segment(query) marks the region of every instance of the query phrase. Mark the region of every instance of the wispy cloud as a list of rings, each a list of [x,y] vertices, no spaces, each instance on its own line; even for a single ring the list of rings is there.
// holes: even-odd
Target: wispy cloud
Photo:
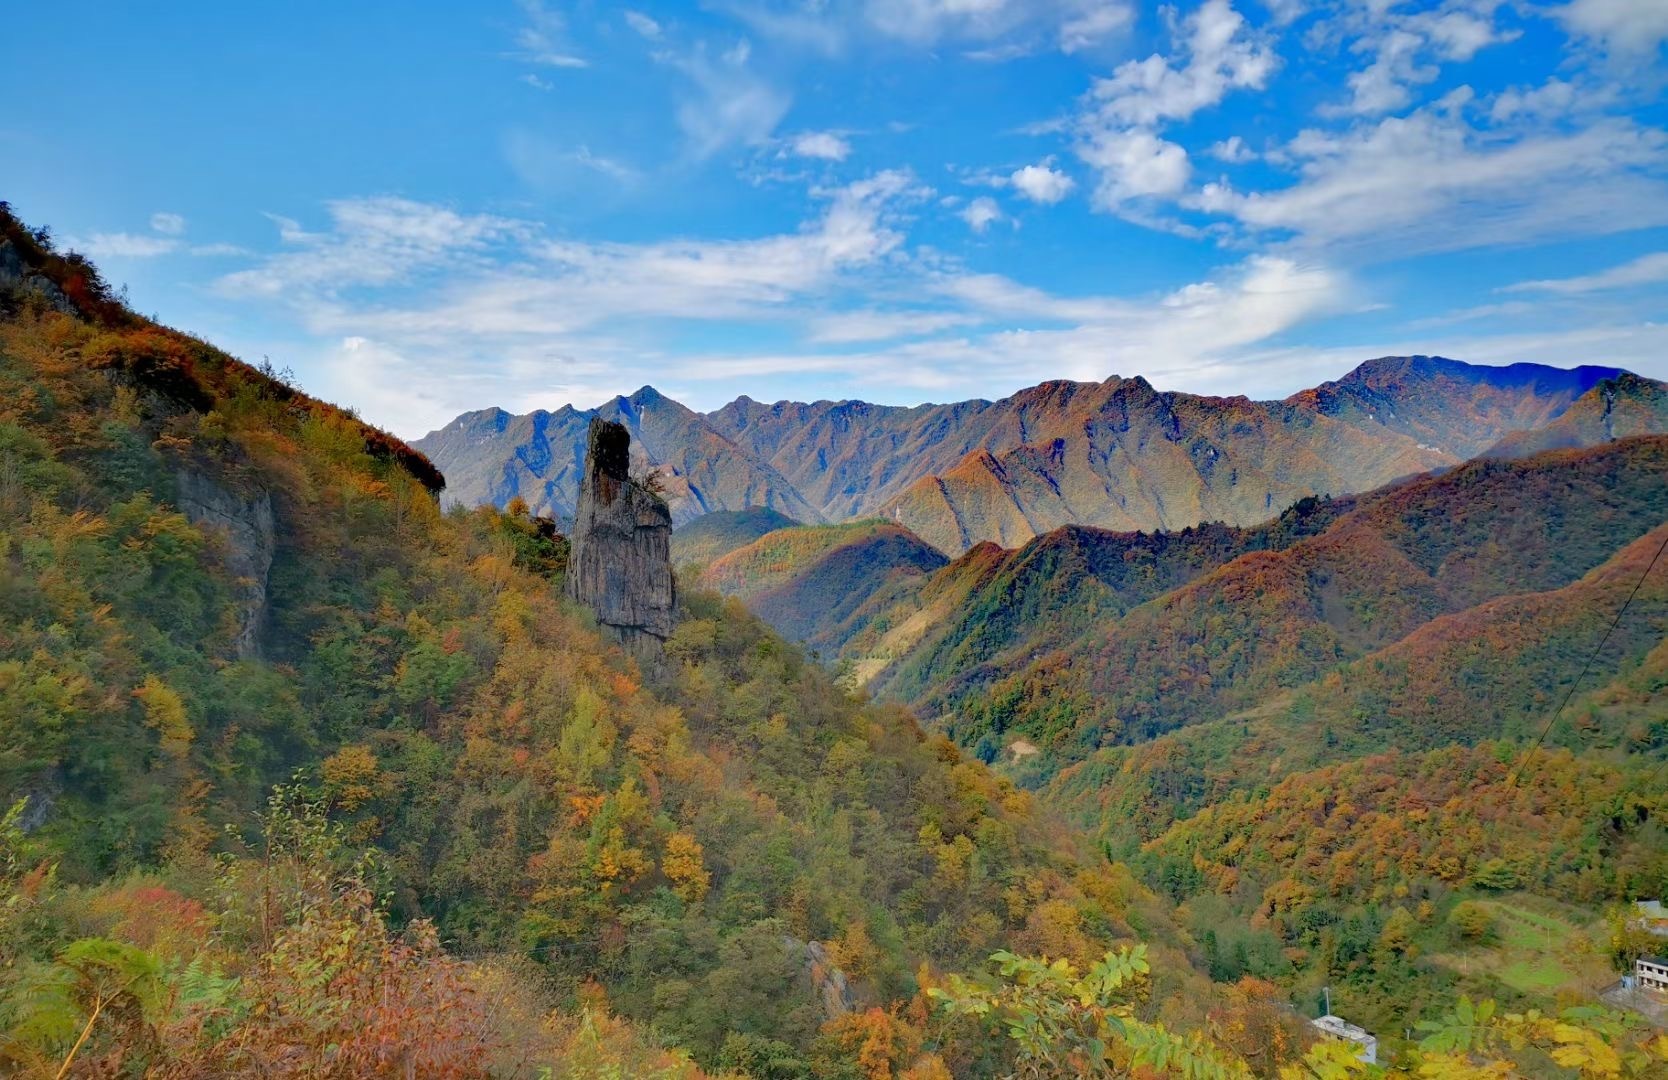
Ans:
[[[461,214],[450,209],[392,196],[334,201],[327,206],[332,225],[328,232],[310,233],[293,220],[273,216],[285,248],[254,267],[227,274],[216,281],[216,289],[226,296],[328,296],[359,287],[399,284],[421,270],[459,263],[473,253],[481,252],[494,242],[526,233],[527,225],[496,216]]]
[[[588,243],[548,237],[533,224],[388,198],[330,203],[328,227],[314,232],[280,219],[282,250],[220,280],[221,295],[287,305],[326,346],[320,355],[351,400],[374,401],[374,419],[413,434],[487,401],[548,405],[643,379],[643,365],[668,362],[644,328],[677,321],[774,327],[801,340],[791,351],[741,350],[724,357],[684,354],[675,361],[682,383],[695,389],[748,372],[840,372],[873,391],[940,386],[1013,387],[1044,376],[1102,377],[1112,370],[1166,372],[1180,380],[1234,361],[1236,354],[1309,319],[1355,304],[1348,280],[1323,266],[1257,256],[1193,284],[1143,298],[1055,295],[1000,275],[974,274],[908,245],[909,211],[932,194],[908,173],[884,172],[822,193],[822,210],[797,231],[743,240]],[[375,394],[372,383],[409,389]]]
[[[1647,58],[1668,39],[1668,7],[1650,0],[1573,0],[1569,3],[1551,9],[1552,13],[1572,31],[1597,41],[1612,51],[1634,57]]]
[[[1630,261],[1596,273],[1565,278],[1526,281],[1504,286],[1500,292],[1535,292],[1574,295],[1668,282],[1668,252],[1657,252],[1644,255]]]
[[[147,259],[169,254],[182,250],[182,238],[188,224],[182,214],[160,211],[151,215],[148,223],[152,233],[119,232],[96,232],[84,237],[71,237],[66,240],[70,247],[93,258]],[[205,253],[205,247],[189,249],[195,254]]]
[[[1238,134],[1210,145],[1208,152],[1211,157],[1226,163],[1237,164],[1255,160],[1257,156]]]
[[[686,75],[694,92],[686,95],[676,108],[677,119],[696,158],[706,158],[734,145],[758,145],[768,142],[792,103],[792,94],[761,76],[750,67],[751,46],[745,39],[715,54],[704,42],[686,53],[662,52],[657,58]]]
[[[121,232],[97,232],[82,238],[69,238],[68,243],[70,247],[95,259],[110,258],[122,258],[131,259],[150,258],[171,253],[178,249],[179,243],[176,238],[168,236]]]
[[[650,40],[656,40],[661,37],[663,31],[659,22],[644,13],[634,10],[626,10],[622,17],[629,27],[643,37]]]
[[[540,0],[518,0],[525,21],[515,35],[519,58],[531,63],[558,68],[584,68],[589,63],[568,45],[566,21],[561,14],[551,10]]]
[[[1554,128],[1506,142],[1475,128],[1455,111],[1435,106],[1339,134],[1309,129],[1291,140],[1283,151],[1299,170],[1297,182],[1282,188],[1241,192],[1226,183],[1207,184],[1192,203],[1198,210],[1230,217],[1255,232],[1281,233],[1307,246],[1350,246],[1393,250],[1403,255],[1502,244],[1518,244],[1575,234],[1598,235],[1668,223],[1668,185],[1661,177],[1668,160],[1668,134],[1621,119],[1606,119],[1574,132]]]

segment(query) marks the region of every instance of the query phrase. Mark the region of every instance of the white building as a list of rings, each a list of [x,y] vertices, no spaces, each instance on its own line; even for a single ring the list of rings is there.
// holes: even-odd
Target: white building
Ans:
[[[1638,988],[1656,991],[1660,993],[1668,993],[1668,960],[1660,957],[1641,957],[1636,960],[1634,973]]]
[[[1350,1023],[1337,1016],[1329,1014],[1310,1021],[1314,1027],[1328,1037],[1354,1043],[1360,1048],[1357,1059],[1370,1064],[1376,1064],[1377,1038],[1360,1027]]]

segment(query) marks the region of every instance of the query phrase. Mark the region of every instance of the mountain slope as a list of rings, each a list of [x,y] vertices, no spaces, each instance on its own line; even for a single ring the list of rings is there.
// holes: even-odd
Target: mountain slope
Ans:
[[[953,727],[969,746],[986,731],[1054,729],[1063,708],[1069,710],[1078,746],[1148,738],[1172,727],[1248,707],[1280,688],[1297,686],[1344,662],[1401,640],[1432,619],[1514,593],[1562,588],[1668,516],[1668,438],[1629,439],[1587,451],[1557,452],[1517,461],[1479,459],[1451,472],[1362,497],[1357,507],[1321,534],[1282,551],[1247,554],[1173,593],[1135,609],[1107,629],[1020,668],[991,687],[989,696],[963,701]],[[1062,681],[1045,674],[1054,668],[1069,673]]]
[[[1427,356],[1370,360],[1345,377],[1276,403],[1158,392],[1142,379],[1113,377],[1101,383],[1045,382],[1003,399],[910,407],[880,406],[858,401],[763,404],[744,397],[702,417],[646,388],[599,411],[628,425],[647,453],[642,466],[664,464],[678,522],[712,510],[768,506],[806,523],[888,516],[951,556],[987,540],[1011,547],[1066,524],[1087,524],[1121,530],[1172,529],[1214,520],[1246,525],[1265,520],[1302,496],[1366,491],[1399,477],[1455,464],[1519,430],[1548,423],[1601,380],[1621,373],[1611,368],[1479,367]],[[574,457],[587,414],[567,409],[517,418],[495,411],[467,415],[417,443],[450,472],[458,501],[507,503],[514,494],[559,516],[571,500]]]
[[[884,521],[863,521],[843,525],[793,528],[775,531],[714,561],[700,574],[699,584],[745,601],[752,610],[794,641],[810,641],[822,627],[844,621],[869,595],[909,580],[920,578],[945,565],[946,557],[904,529]]]
[[[602,999],[712,1065],[729,1053],[757,1052],[795,1075],[852,1073],[863,1041],[840,1036],[864,1008],[895,1018],[901,1043],[921,1047],[927,1021],[901,1020],[925,973],[976,969],[1001,945],[1090,961],[1139,921],[1156,948],[1155,1008],[1181,1018],[1209,989],[1192,972],[1165,912],[1123,869],[1084,859],[1028,798],[895,709],[864,705],[737,605],[703,593],[688,598],[663,671],[644,672],[559,597],[566,546],[523,514],[439,512],[439,475],[412,449],[202,343],[121,310],[85,263],[56,257],[0,209],[0,267],[15,259],[29,272],[0,279],[0,789],[7,916],[26,909],[31,933],[0,942],[0,1015],[9,1016],[77,936],[142,934],[111,949],[157,949],[168,911],[197,926],[223,909],[227,949],[197,973],[214,993],[273,974],[249,957],[294,964],[295,997],[333,1017],[354,1016],[331,966],[374,928],[376,956],[406,957],[394,927],[413,921],[410,948],[502,957],[532,1047],[551,1008]],[[291,926],[272,917],[271,873],[313,872],[295,833],[379,852],[375,867],[343,852],[344,900],[358,897],[351,926]],[[935,1065],[973,1076],[1008,1071],[1004,1052],[963,1043]],[[126,924],[112,908],[126,888],[151,897]],[[253,826],[274,785],[283,785],[263,837]],[[89,1022],[88,1058],[112,1045]],[[420,1046],[420,1018],[390,1036]],[[320,908],[319,894],[301,894],[294,911]],[[49,911],[31,905],[62,883]],[[370,980],[379,1011],[390,986]]]
[[[1625,373],[1602,381],[1570,406],[1564,413],[1545,425],[1515,432],[1507,436],[1488,451],[1491,456],[1526,456],[1547,450],[1596,446],[1615,439],[1637,435],[1668,434],[1668,385]]]
[[[1163,832],[1170,823],[1231,796],[1298,773],[1393,749],[1418,752],[1452,743],[1469,745],[1492,739],[1531,740],[1547,732],[1547,745],[1582,751],[1643,753],[1668,747],[1668,576],[1643,572],[1668,534],[1667,525],[1645,534],[1572,584],[1549,591],[1509,595],[1433,620],[1401,640],[1287,691],[1272,693],[1250,709],[1184,727],[1140,745],[1102,749],[1062,769],[1052,781],[1050,800],[1087,824],[1116,833],[1118,850]],[[1641,590],[1582,684],[1575,681],[1623,601],[1637,584]],[[1573,684],[1579,692],[1557,726],[1544,727]]]
[[[1365,429],[1382,428],[1406,436],[1458,459],[1474,457],[1510,433],[1538,428],[1552,421],[1603,380],[1626,374],[1615,368],[1592,366],[1563,369],[1525,363],[1499,367],[1470,365],[1439,357],[1385,357],[1365,362],[1343,378],[1291,396],[1286,401]]]
[[[882,512],[942,549],[955,554],[981,538],[1012,546],[1066,524],[1089,524],[1117,530],[1177,529],[1210,520],[1248,526],[1272,517],[1297,499],[1316,494],[1343,494],[1377,487],[1402,476],[1424,472],[1454,460],[1397,432],[1370,432],[1297,406],[1158,392],[1138,378],[1095,385],[1064,384],[1057,407],[1028,433],[1031,442],[1000,454],[974,454],[944,473],[921,480],[886,505]]]
[[[751,507],[743,510],[719,510],[710,512],[685,523],[674,531],[671,546],[674,566],[703,568],[714,560],[779,529],[795,527],[799,523],[776,511],[763,507]]]
[[[854,662],[879,661],[865,682],[873,692],[933,707],[936,700],[951,698],[986,679],[986,666],[999,671],[1007,660],[1056,648],[1248,551],[1282,547],[1323,530],[1352,504],[1349,500],[1306,499],[1267,524],[1246,529],[1216,524],[1169,533],[1121,533],[1084,526],[1065,526],[1011,551],[981,544],[910,591],[877,592],[860,607],[858,616],[828,627],[814,642],[843,651]],[[896,630],[913,624],[921,629],[916,635]]]

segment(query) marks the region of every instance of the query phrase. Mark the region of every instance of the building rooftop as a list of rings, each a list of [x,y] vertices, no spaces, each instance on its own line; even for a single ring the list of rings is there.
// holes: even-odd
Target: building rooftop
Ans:
[[[1311,1020],[1313,1026],[1331,1035],[1359,1043],[1370,1041],[1376,1042],[1376,1037],[1359,1026],[1352,1024],[1337,1016],[1330,1014]]]

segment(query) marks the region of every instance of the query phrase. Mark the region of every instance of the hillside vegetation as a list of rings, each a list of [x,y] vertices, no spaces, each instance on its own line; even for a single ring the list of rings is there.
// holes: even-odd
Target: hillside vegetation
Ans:
[[[683,1048],[707,1065],[786,1077],[848,1070],[878,1023],[887,1061],[978,1076],[1001,1067],[1001,1044],[947,1039],[930,1012],[902,1013],[934,971],[978,969],[1002,945],[1087,962],[1138,929],[1169,957],[1142,993],[1154,1014],[1197,1015],[1195,979],[1162,910],[1121,868],[1084,862],[1023,795],[894,708],[860,705],[739,605],[693,595],[660,673],[648,678],[557,597],[566,548],[527,518],[490,509],[442,514],[431,493],[440,478],[418,453],[198,341],[126,314],[83,263],[61,260],[7,217],[7,243],[67,287],[13,289],[0,327],[0,800],[12,807],[5,856],[12,869],[0,986],[13,1061],[62,1060],[87,1014],[74,983],[54,1021],[26,1011],[34,985],[153,965],[159,977],[215,980],[252,1063],[303,1037],[317,1054],[332,1040],[322,1018],[280,1032],[260,1001],[294,998],[296,1008],[350,1008],[344,981],[300,986],[322,935],[353,932],[366,949],[340,977],[376,980],[396,962],[415,983],[383,1035],[405,1054],[433,1008],[464,1008],[471,979],[505,979],[526,1030],[435,1035],[445,1074],[475,1075],[480,1039],[559,1061],[595,1034],[615,1058],[640,1053],[613,1012],[649,1025],[644,1062],[657,1041]],[[190,1024],[221,1024],[180,1000],[145,1030],[190,1042]],[[135,1053],[122,1028],[90,1022],[86,1062]],[[272,853],[285,851],[331,872],[319,880],[272,882]],[[160,911],[178,912],[178,938],[160,941]],[[546,1041],[540,1015],[564,1015]],[[291,792],[257,819],[279,784]],[[213,502],[222,518],[181,511]]]
[[[1667,761],[1668,560],[1647,574],[1668,536],[1668,439],[1594,428],[1584,417],[1648,406],[1655,383],[1593,376],[1589,392],[1547,427],[1514,438],[1517,449],[1554,446],[1522,457],[1501,450],[1455,468],[1346,498],[1304,500],[1261,527],[1212,525],[1172,532],[1122,533],[1069,525],[1010,550],[984,543],[929,574],[851,576],[862,602],[779,614],[879,697],[910,702],[963,747],[1000,768],[1094,834],[1110,857],[1130,860],[1147,884],[1176,902],[1197,963],[1219,980],[1269,979],[1300,1004],[1326,982],[1348,995],[1351,1016],[1393,1032],[1469,993],[1525,1003],[1590,996],[1609,977],[1610,943],[1601,933],[1586,946],[1590,959],[1555,976],[1546,955],[1454,927],[1494,911],[1502,933],[1560,902],[1555,925],[1600,925],[1607,906],[1668,890],[1668,810],[1656,796]],[[803,563],[778,565],[769,589],[794,596]],[[1342,409],[1372,396],[1361,388],[1327,406]]]
[[[641,667],[560,596],[568,544],[521,507],[441,510],[442,475],[419,452],[208,344],[128,313],[85,260],[62,254],[0,207],[0,969],[0,1069],[21,1076],[598,1077],[915,1080],[1008,1075],[1367,1076],[1339,1047],[1316,1046],[1267,979],[1228,981],[1198,920],[1065,831],[1036,799],[894,705],[858,699],[734,599],[692,591],[661,659]],[[1668,1049],[1609,1014],[1512,1012],[1458,1000],[1438,989],[1402,1004],[1432,1025],[1402,1070],[1536,1069],[1552,1054],[1586,1053],[1598,1075],[1649,1075]],[[877,544],[918,555],[924,576],[944,558],[892,524],[763,536],[746,557],[795,569]],[[1187,851],[1202,876],[1226,874],[1233,858],[1204,823],[1130,856],[1171,896],[1193,895],[1163,870]],[[1620,871],[1599,890],[1654,874],[1654,802],[1617,801]],[[1651,739],[1655,676],[1592,699]],[[1636,771],[1582,766],[1574,792],[1627,800]],[[1603,822],[1566,798],[1557,838]],[[1550,866],[1577,877],[1593,865],[1583,850]],[[800,589],[797,572],[745,577]],[[1576,584],[1612,588],[1601,567]]]
[[[672,559],[675,566],[698,571],[717,559],[776,530],[794,527],[798,523],[782,514],[764,507],[751,507],[743,510],[709,512],[677,528],[672,538]]]

